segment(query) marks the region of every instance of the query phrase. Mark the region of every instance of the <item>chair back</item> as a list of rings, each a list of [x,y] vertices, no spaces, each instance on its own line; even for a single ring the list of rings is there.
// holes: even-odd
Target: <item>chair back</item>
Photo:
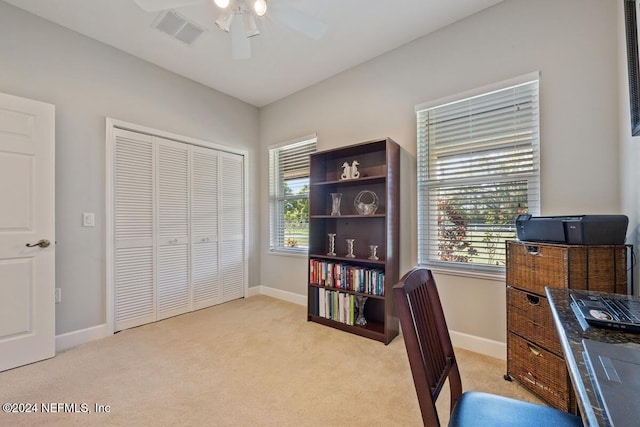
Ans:
[[[417,268],[407,273],[393,289],[394,297],[420,407],[425,426],[440,426],[435,403],[445,382],[449,378],[451,397],[451,411],[462,394],[461,380],[454,352],[433,275],[429,269]]]

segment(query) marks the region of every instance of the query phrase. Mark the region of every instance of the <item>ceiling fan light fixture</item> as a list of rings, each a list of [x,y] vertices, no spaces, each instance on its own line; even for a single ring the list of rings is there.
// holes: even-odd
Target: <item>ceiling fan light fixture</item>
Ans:
[[[267,10],[267,4],[266,0],[255,0],[254,5],[253,3],[253,8],[257,16],[261,17],[265,15]]]
[[[228,7],[230,2],[230,0],[213,0],[216,5],[220,8],[224,9]]]
[[[260,33],[258,29],[254,18],[251,14],[246,14],[246,13],[242,15],[243,18],[246,35],[247,39],[248,38],[261,34]]]
[[[230,30],[234,15],[233,11],[225,11],[215,22],[216,25],[221,29],[226,32],[229,32]]]

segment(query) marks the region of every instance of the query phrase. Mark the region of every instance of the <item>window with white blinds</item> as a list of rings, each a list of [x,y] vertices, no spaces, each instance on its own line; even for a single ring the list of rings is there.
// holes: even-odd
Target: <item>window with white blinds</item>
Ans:
[[[525,81],[473,96],[427,107],[417,107],[418,171],[417,175],[418,205],[418,264],[437,267],[499,272],[505,268],[505,240],[516,238],[515,219],[519,213],[540,214],[539,122],[538,80]]]
[[[309,197],[309,155],[316,151],[317,137],[313,135],[269,149],[270,175],[270,247],[271,251],[296,252],[305,253],[308,249]]]

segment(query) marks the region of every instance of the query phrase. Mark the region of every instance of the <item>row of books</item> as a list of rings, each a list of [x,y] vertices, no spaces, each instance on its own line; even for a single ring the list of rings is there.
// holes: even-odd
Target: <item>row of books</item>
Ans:
[[[310,299],[310,309],[312,314],[349,325],[354,325],[358,313],[355,300],[355,295],[311,286],[313,287],[309,287]]]
[[[317,259],[310,259],[310,282],[319,285],[330,288],[345,289],[357,292],[375,295],[384,296],[384,281],[385,275],[383,271],[378,269],[371,269],[353,265],[330,261]]]

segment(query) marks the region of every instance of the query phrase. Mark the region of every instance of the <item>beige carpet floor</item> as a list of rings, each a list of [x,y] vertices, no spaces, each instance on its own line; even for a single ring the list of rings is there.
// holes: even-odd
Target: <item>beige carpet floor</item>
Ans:
[[[305,307],[262,296],[235,301],[129,330],[73,348],[51,359],[0,373],[0,403],[17,402],[58,409],[58,413],[0,413],[0,426],[279,426],[421,426],[421,418],[402,337],[397,337],[388,345],[306,321]],[[503,380],[506,366],[504,361],[457,349],[464,390],[482,390],[532,401],[538,400],[518,385]],[[448,420],[448,398],[444,394],[438,403],[443,424]],[[96,404],[110,411],[96,414]]]

